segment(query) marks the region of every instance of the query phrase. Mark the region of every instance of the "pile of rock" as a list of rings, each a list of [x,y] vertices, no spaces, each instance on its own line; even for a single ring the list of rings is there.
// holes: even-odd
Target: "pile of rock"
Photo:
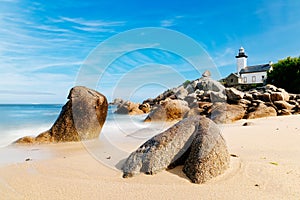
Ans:
[[[160,120],[166,121],[179,120],[185,117],[197,115],[204,115],[219,123],[230,123],[244,118],[249,119],[281,115],[300,114],[300,94],[290,94],[283,89],[270,85],[254,89],[244,92],[238,90],[234,88],[226,88],[218,82],[210,78],[208,72],[205,72],[201,78],[181,85],[179,87],[168,90],[157,97],[153,99],[147,99],[142,103],[150,105],[151,111],[145,121]]]
[[[114,112],[117,114],[123,114],[136,115],[148,113],[150,112],[150,105],[147,103],[141,104],[128,101],[123,101],[123,100],[118,103],[114,105],[117,105],[117,110]]]

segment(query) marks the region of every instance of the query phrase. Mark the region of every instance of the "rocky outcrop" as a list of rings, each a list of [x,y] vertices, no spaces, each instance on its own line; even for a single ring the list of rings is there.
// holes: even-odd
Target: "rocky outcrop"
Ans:
[[[184,116],[190,109],[187,102],[180,100],[175,100],[167,99],[164,101],[162,101],[160,105],[158,105],[152,109],[152,110],[149,114],[144,121],[146,122],[155,121],[168,121],[181,120]]]
[[[140,108],[140,104],[131,102],[129,101],[127,101],[123,103],[118,106],[116,111],[114,112],[117,114],[126,114],[133,115],[144,114],[144,111],[148,111],[145,109],[141,110]]]
[[[42,133],[35,138],[31,138],[27,137],[17,140],[16,143],[53,142],[63,142],[78,141],[97,138],[99,135],[103,125],[106,119],[108,104],[106,99],[104,95],[94,90],[81,86],[76,86],[70,90],[68,98],[68,102],[63,106],[59,116],[53,125],[49,130]]]
[[[202,183],[224,172],[229,167],[229,154],[224,140],[220,133],[220,131],[214,122],[205,117],[197,116],[198,117],[187,118],[179,122],[167,130],[153,137],[142,145],[128,157],[122,168],[124,178],[132,176],[141,173],[154,174],[169,167],[174,167],[180,164],[184,164],[183,172],[195,183]]]
[[[300,113],[300,94],[290,94],[283,89],[270,85],[255,88],[248,91],[240,91],[234,88],[226,88],[220,83],[212,79],[210,71],[205,71],[201,78],[191,81],[187,81],[176,88],[170,89],[159,95],[153,99],[147,99],[142,103],[147,103],[150,105],[151,109],[149,116],[145,121],[151,121],[150,116],[152,116],[153,120],[169,120],[163,105],[166,100],[179,100],[182,102],[187,102],[188,106],[191,110],[185,114],[185,117],[199,115],[203,115],[210,117],[218,123],[230,123],[240,119],[249,117],[254,118],[279,115],[296,114]],[[201,104],[208,103],[215,105],[201,109]],[[219,106],[219,103],[226,103],[224,107]],[[182,118],[181,113],[178,119]],[[267,108],[264,112],[262,108]]]

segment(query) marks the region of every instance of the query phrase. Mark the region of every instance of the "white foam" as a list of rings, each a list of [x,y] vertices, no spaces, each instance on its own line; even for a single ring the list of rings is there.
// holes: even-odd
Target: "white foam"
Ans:
[[[9,145],[13,142],[22,137],[27,136],[36,136],[41,133],[47,130],[51,127],[51,124],[41,124],[43,125],[38,125],[30,127],[22,128],[17,128],[14,130],[6,130],[8,131],[2,130],[1,133],[0,147],[4,147]]]

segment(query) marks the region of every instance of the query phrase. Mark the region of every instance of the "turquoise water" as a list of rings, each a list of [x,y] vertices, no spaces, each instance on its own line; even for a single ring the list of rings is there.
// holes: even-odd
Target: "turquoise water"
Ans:
[[[20,137],[27,135],[36,135],[43,131],[48,130],[55,121],[61,109],[62,105],[52,104],[25,104],[27,105],[19,104],[2,104],[0,107],[0,147],[5,146],[9,144]]]
[[[53,125],[59,114],[63,105],[55,104],[10,104],[2,105],[0,103],[0,147],[4,147],[21,137],[26,136],[36,136],[40,133],[49,129]],[[116,108],[115,106],[109,106],[107,118],[101,134],[106,136],[111,142],[117,142],[115,141],[123,142],[128,139],[128,135],[134,134],[136,139],[143,139],[153,135],[153,131],[156,133],[161,130],[159,126],[151,127],[149,123],[143,123],[143,119],[147,116],[145,115],[132,116],[112,114]],[[136,135],[135,131],[142,129],[142,135]],[[145,128],[150,128],[152,129],[145,130]],[[148,132],[152,132],[149,135]]]

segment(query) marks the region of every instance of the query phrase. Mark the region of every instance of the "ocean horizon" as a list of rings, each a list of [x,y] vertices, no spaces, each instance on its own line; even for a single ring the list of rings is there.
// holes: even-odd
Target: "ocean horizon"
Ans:
[[[63,105],[64,104],[0,104],[0,111],[1,115],[0,120],[0,148],[5,147],[9,145],[18,139],[25,136],[35,136],[51,128],[58,117]],[[160,132],[166,128],[164,124],[158,124],[144,123],[143,120],[147,115],[134,115],[136,116],[113,114],[117,107],[111,104],[108,108],[108,113],[104,124],[101,133],[102,136],[106,137],[111,143],[115,144],[125,142],[129,139],[128,135],[132,136],[137,142],[141,142],[150,137]],[[136,133],[140,130],[143,130],[137,135]]]

